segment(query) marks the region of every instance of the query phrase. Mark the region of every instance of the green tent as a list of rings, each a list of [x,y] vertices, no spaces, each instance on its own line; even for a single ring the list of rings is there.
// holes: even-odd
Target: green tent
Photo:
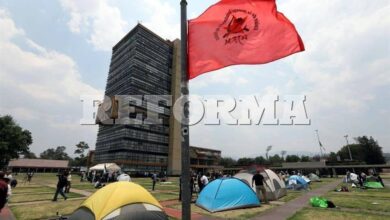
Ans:
[[[366,188],[380,189],[384,188],[380,182],[365,182],[364,185]]]

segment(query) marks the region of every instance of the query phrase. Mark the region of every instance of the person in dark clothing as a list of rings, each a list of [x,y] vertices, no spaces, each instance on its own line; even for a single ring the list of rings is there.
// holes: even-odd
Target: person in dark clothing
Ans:
[[[5,172],[0,171],[0,212],[5,205],[7,201],[8,187],[8,185],[4,179],[5,174],[3,173]]]
[[[63,196],[65,201],[67,198],[65,194],[64,193],[64,187],[68,186],[67,185],[67,177],[66,173],[62,174],[58,174],[57,177],[58,175],[58,180],[57,187],[54,197],[52,201],[57,201],[58,194],[61,194],[62,198]]]
[[[154,191],[155,190],[155,186],[157,181],[157,174],[155,173],[153,173],[151,179],[152,177],[152,190]]]
[[[258,197],[258,199],[262,201],[265,203],[268,203],[268,201],[266,193],[266,189],[264,185],[265,181],[264,182],[264,177],[261,175],[259,171],[257,171],[255,175],[252,177],[252,188],[254,184],[253,183],[255,183],[256,191],[256,193]],[[261,196],[262,196],[262,200],[261,200]]]
[[[197,181],[199,189],[199,194],[201,192],[204,187],[204,186],[201,180],[202,174],[201,172],[197,177]]]

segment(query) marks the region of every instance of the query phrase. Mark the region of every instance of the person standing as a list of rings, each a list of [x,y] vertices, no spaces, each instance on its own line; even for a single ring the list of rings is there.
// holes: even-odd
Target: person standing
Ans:
[[[58,174],[57,177],[58,175],[58,180],[57,187],[54,197],[52,201],[57,201],[58,194],[61,194],[62,198],[63,196],[65,201],[67,198],[65,194],[64,193],[64,187],[66,187],[67,183],[67,178],[65,174]]]
[[[152,175],[152,191],[154,191],[155,190],[155,186],[157,181],[157,175],[158,174],[154,173]]]
[[[208,177],[207,176],[203,174],[200,180],[202,184],[202,188],[200,190],[201,192],[202,190],[209,182]]]
[[[70,192],[72,177],[70,171],[67,176],[67,184],[65,189],[65,193],[69,193]]]
[[[260,171],[257,171],[255,175],[252,178],[252,186],[253,188],[255,182],[256,192],[256,193],[260,201],[265,201],[263,202],[267,204],[268,204],[268,200],[266,194],[266,189],[264,185],[265,181],[264,182],[264,178],[260,173]],[[262,196],[262,200],[261,199]]]
[[[4,179],[5,174],[3,173],[5,172],[0,171],[0,212],[5,205],[7,201],[8,189],[8,185]]]

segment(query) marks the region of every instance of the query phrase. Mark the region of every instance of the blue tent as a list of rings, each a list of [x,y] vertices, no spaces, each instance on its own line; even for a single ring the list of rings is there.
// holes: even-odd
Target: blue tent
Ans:
[[[255,207],[260,205],[260,202],[256,194],[249,186],[239,179],[235,178],[221,178],[213,181],[206,185],[204,189],[201,192],[196,201],[196,205],[210,212],[214,212],[227,210],[240,208]]]
[[[302,189],[300,188],[306,189],[308,187],[308,183],[305,179],[300,176],[296,175],[291,175],[293,176],[290,176],[288,180],[289,184],[287,187],[287,188],[292,189],[290,188],[297,189]],[[291,180],[295,180],[293,181],[296,182],[297,185],[291,185]]]

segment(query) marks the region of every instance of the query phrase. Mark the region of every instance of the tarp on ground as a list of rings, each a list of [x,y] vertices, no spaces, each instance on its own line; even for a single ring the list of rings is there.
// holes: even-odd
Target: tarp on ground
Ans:
[[[103,164],[98,164],[88,169],[91,171],[102,171],[106,170],[108,172],[116,172],[121,170],[121,169],[117,164],[113,163],[101,163]]]
[[[196,201],[196,205],[210,212],[215,212],[234,209],[252,207],[256,207],[260,205],[260,202],[255,192],[245,183],[239,179],[235,178],[220,178],[212,181],[203,188]]]
[[[266,195],[268,200],[276,200],[286,195],[287,191],[285,183],[278,177],[276,173],[269,169],[265,169],[265,170],[259,173],[263,176],[266,183],[265,187],[266,189]],[[256,190],[255,186],[251,187],[252,180],[253,174],[246,170],[245,170],[236,174],[234,177],[240,179],[250,186],[254,191],[255,192],[257,191]]]
[[[161,205],[159,203],[149,192],[140,185],[130,182],[115,182],[117,183],[112,183],[100,189],[83,202],[79,208],[67,219],[72,220],[100,220],[123,219],[142,220],[146,219],[167,220],[168,218],[164,212]]]
[[[311,197],[310,199],[310,203],[312,206],[313,207],[317,207],[326,208],[328,207],[328,203],[327,199],[320,197]]]

